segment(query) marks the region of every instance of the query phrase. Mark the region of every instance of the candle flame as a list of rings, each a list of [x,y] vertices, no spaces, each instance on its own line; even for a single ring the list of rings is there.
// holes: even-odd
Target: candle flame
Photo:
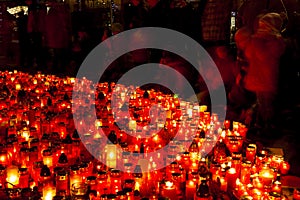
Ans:
[[[167,188],[171,188],[173,186],[173,182],[169,181],[168,180],[165,184]]]
[[[135,185],[135,190],[139,190],[138,191],[140,190],[140,186],[139,182],[136,182]]]
[[[236,173],[236,169],[234,168],[230,168],[228,171],[228,173],[233,174],[235,174]]]

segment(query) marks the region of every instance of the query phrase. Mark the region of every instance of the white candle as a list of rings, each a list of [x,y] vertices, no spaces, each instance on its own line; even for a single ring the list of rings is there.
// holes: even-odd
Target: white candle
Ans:
[[[112,144],[107,144],[106,147],[106,165],[111,168],[116,168],[117,160],[116,150],[116,146]]]

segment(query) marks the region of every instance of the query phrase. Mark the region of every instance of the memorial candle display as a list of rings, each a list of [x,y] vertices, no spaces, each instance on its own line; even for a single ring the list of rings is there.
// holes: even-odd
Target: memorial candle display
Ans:
[[[218,113],[210,113],[209,106],[186,101],[178,95],[164,93],[158,89],[144,89],[131,85],[127,86],[113,83],[93,83],[85,78],[77,79],[70,77],[60,77],[38,73],[33,75],[16,71],[10,72],[0,72],[0,190],[7,191],[0,194],[0,199],[21,199],[26,200],[32,197],[45,200],[70,199],[98,200],[103,199],[141,199],[145,197],[149,199],[167,198],[172,199],[216,199],[225,196],[230,199],[239,199],[246,195],[258,200],[261,196],[273,197],[274,193],[282,195],[281,182],[275,179],[277,174],[287,174],[290,167],[283,157],[269,154],[254,144],[245,143],[247,127],[241,123],[219,118]],[[89,114],[90,109],[95,109],[95,118]],[[77,83],[77,93],[72,92]],[[77,98],[80,93],[85,99]],[[91,103],[93,97],[95,102]]]

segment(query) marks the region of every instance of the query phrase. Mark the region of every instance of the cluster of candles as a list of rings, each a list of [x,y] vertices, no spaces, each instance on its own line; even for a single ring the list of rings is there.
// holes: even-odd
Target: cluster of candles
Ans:
[[[244,142],[247,129],[242,123],[229,121],[219,122],[218,115],[207,111],[207,106],[184,101],[175,95],[165,94],[154,89],[148,90],[111,83],[100,83],[94,84],[86,79],[64,78],[39,73],[32,75],[16,71],[12,72],[0,72],[0,186],[10,199],[36,199],[50,200],[55,199],[162,199],[208,199],[226,197],[240,199],[282,199],[281,191],[280,174],[288,174],[289,164],[282,156],[269,154],[266,150]],[[95,97],[95,103],[77,98],[78,94],[88,97]],[[95,109],[97,119],[85,114],[90,109]],[[72,93],[73,87],[76,81],[78,93]],[[151,109],[155,104],[158,109]],[[123,108],[127,104],[128,110]]]

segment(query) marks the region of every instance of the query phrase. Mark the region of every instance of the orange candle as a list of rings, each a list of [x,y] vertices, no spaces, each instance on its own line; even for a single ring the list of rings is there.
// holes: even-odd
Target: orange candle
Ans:
[[[272,186],[272,192],[274,192],[281,193],[282,187],[281,186],[281,182],[279,181],[275,181]]]
[[[5,166],[9,164],[8,162],[7,151],[1,151],[0,154],[0,165],[1,165]]]
[[[270,186],[272,183],[275,177],[274,178],[274,173],[268,166],[264,166],[260,172],[259,175],[262,181],[265,186]]]
[[[256,146],[253,144],[249,144],[246,149],[246,159],[252,163],[254,163],[256,152]]]
[[[194,195],[196,191],[196,182],[193,180],[189,180],[186,184],[186,195],[185,195],[187,200],[192,200],[194,199]]]
[[[238,176],[237,177],[236,169],[234,168],[230,168],[226,173],[227,182],[228,186],[228,188],[227,188],[230,193],[235,187],[236,185],[236,180]]]
[[[8,188],[13,188],[13,186],[18,186],[19,182],[19,168],[16,166],[12,165],[8,167],[7,170],[7,182],[11,183],[9,185],[8,183]]]
[[[171,181],[166,181],[165,185],[163,187],[162,192],[162,196],[174,200],[178,199],[176,192],[176,189],[174,183]]]
[[[246,184],[250,183],[250,173],[251,163],[250,161],[246,161],[244,162],[243,162],[241,167],[240,174],[240,179],[242,183]]]
[[[261,180],[258,175],[253,179],[253,186],[258,189],[263,189],[263,184]]]
[[[55,187],[51,185],[46,185],[48,186],[44,186],[43,189],[43,200],[52,200],[55,195],[56,195],[56,191]]]
[[[225,178],[226,177],[222,177],[221,175],[220,180],[221,187],[220,185],[221,192],[222,191],[226,192],[227,190],[227,182]]]
[[[282,161],[284,162],[281,162],[280,169],[281,174],[285,175],[286,174],[287,174],[290,168],[290,164],[286,161]]]
[[[300,200],[300,189],[296,188],[295,188],[293,192],[293,199],[296,200]]]

